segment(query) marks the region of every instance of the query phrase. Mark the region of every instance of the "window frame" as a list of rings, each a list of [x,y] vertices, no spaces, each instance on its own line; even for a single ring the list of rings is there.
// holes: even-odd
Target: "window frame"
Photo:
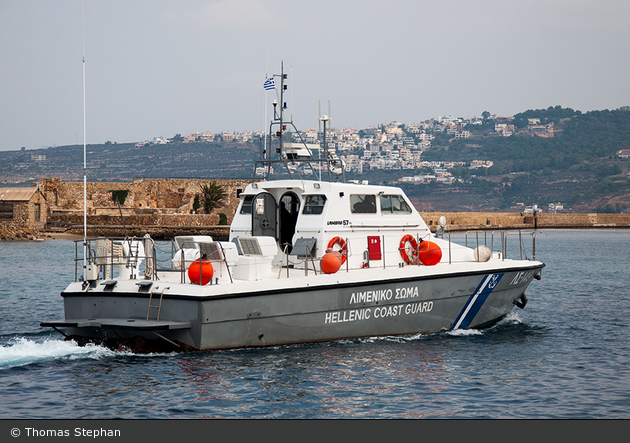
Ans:
[[[326,195],[322,194],[312,194],[304,196],[304,204],[302,209],[301,214],[306,215],[321,215],[326,207],[327,199]],[[310,201],[315,198],[324,199],[317,202],[322,204],[314,204]]]
[[[14,215],[14,204],[10,203],[2,202],[0,202],[0,219],[6,220],[10,220],[13,219]]]
[[[351,194],[349,199],[350,205],[350,210],[352,214],[377,214],[376,199],[376,194]],[[371,197],[373,200],[371,203],[367,197]],[[364,207],[361,208],[357,207],[360,205]]]
[[[392,215],[399,215],[410,214],[413,212],[411,207],[401,194],[381,194],[379,199],[381,214]],[[395,206],[393,201],[394,197],[401,203],[401,208],[404,204],[404,210],[394,211]],[[389,209],[384,211],[383,206],[383,200],[388,198],[389,202]]]
[[[251,216],[253,209],[254,205],[254,201],[255,195],[251,194],[246,194],[248,195],[243,195],[243,200],[239,214],[250,214]]]

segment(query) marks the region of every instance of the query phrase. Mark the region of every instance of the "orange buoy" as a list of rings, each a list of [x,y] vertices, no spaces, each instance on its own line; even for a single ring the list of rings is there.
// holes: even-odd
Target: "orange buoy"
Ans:
[[[442,255],[442,251],[440,247],[435,243],[430,241],[422,241],[418,247],[419,259],[424,265],[431,266],[435,265],[441,261]]]
[[[213,276],[213,267],[208,259],[199,258],[192,263],[191,264],[188,269],[188,276],[192,284],[197,284],[204,285],[208,284],[211,280]]]
[[[342,264],[342,253],[334,251],[336,252],[328,252],[323,255],[320,261],[320,267],[322,271],[326,274],[333,274],[338,271]]]

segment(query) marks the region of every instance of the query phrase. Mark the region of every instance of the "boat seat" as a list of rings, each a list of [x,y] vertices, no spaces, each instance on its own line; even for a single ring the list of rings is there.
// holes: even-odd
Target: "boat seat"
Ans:
[[[108,279],[113,277],[113,264],[123,264],[123,246],[120,244],[112,242],[112,240],[104,238],[100,238],[96,240],[95,247],[97,256],[96,263],[104,269],[103,279]]]

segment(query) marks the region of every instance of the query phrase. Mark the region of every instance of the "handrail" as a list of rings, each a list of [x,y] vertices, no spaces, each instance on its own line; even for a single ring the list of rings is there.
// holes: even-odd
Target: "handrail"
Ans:
[[[100,237],[81,240],[75,240],[75,282],[85,280],[85,273],[78,272],[82,262],[97,267],[99,273],[88,275],[90,279],[128,278],[134,280],[140,278],[155,281],[160,280],[158,272],[179,271],[181,284],[186,282],[187,265],[195,261],[185,255],[183,249],[194,245],[193,249],[199,250],[199,244],[210,243],[202,241],[189,241],[183,244],[179,254],[171,254],[170,267],[158,269],[158,263],[164,261],[164,257],[159,258],[155,240],[147,236],[145,237]],[[511,253],[515,252],[512,237],[518,236],[519,260],[536,260],[536,230],[517,230],[502,230],[489,232],[485,230],[471,230],[464,233],[466,247],[473,248],[468,240],[469,236],[473,237],[477,247],[481,245],[489,246],[493,254],[500,254],[499,259],[506,260],[512,247]],[[217,244],[222,257],[212,257],[212,261],[225,263],[230,283],[235,283],[232,274],[233,269],[228,262],[225,249],[221,242],[211,242]],[[282,267],[287,266],[286,278],[291,278],[289,253],[287,244],[282,251],[278,280],[282,275]],[[349,259],[352,255],[351,238],[345,238],[347,253],[345,264],[346,272],[350,272]],[[305,250],[304,269],[305,275],[308,275],[309,261],[313,264],[315,275],[318,271],[313,258]],[[382,235],[382,266],[386,269],[386,236]],[[451,231],[448,230],[448,265],[452,264]],[[529,251],[525,244],[526,235],[531,236],[531,259],[528,255]],[[431,240],[431,233],[424,235],[415,234],[418,240]],[[500,250],[494,251],[497,234],[500,234]],[[175,267],[173,259],[179,257],[179,266]],[[85,248],[78,248],[79,242],[84,242]],[[162,254],[168,254],[167,250],[159,250]],[[83,250],[86,257],[82,257]]]
[[[283,263],[285,256],[286,258],[287,279],[288,278],[290,277],[289,268],[289,256],[287,252],[287,250],[290,245],[289,243],[286,243],[284,249],[282,249],[283,256],[280,261],[279,271],[277,279],[278,278],[279,280],[282,272]]]
[[[519,257],[522,261],[524,254],[527,261],[529,259],[523,245],[523,235],[528,234],[532,236],[532,260],[535,260],[535,240],[536,234],[535,230],[529,231],[525,231],[518,229],[519,230],[507,231],[503,230],[499,231],[501,242],[501,260],[506,260],[508,253],[508,237],[518,235],[519,237]],[[471,230],[465,232],[465,246],[469,247],[468,242],[468,234],[475,234],[476,246],[480,245],[479,233],[483,232],[484,234],[483,245],[487,245],[488,240],[487,235],[487,231],[483,230]],[[490,240],[490,249],[493,250],[494,246],[494,241],[495,231],[491,231]]]
[[[522,239],[521,230],[518,230],[519,242],[519,257],[522,261],[524,252],[523,249],[523,244]],[[535,245],[536,231],[525,232],[532,236],[532,260],[535,260]],[[505,240],[504,247],[505,247],[503,256],[505,257],[507,253],[507,237],[515,234],[518,232],[505,232],[504,235]],[[529,261],[527,255],[525,250],[525,259]]]
[[[104,278],[114,274],[115,265],[124,266],[132,271],[131,276],[134,280],[138,276],[137,272],[140,271],[140,264],[144,262],[144,275],[146,279],[157,280],[156,255],[154,238],[148,237],[103,237],[75,240],[75,277],[74,281],[83,281],[83,276],[78,273],[79,264],[85,259],[86,265],[99,265],[99,275],[102,270]],[[123,244],[129,244],[128,254],[124,253]],[[84,250],[86,256],[80,255],[79,250]],[[85,249],[78,247],[80,241]],[[140,255],[140,246],[144,252]],[[119,251],[116,246],[120,247]]]
[[[232,284],[233,280],[230,269],[230,265],[228,264],[226,255],[223,246],[221,242],[215,241],[210,242],[204,241],[187,241],[182,244],[181,251],[182,249],[180,272],[181,270],[181,283],[185,283],[186,271],[188,267],[186,264],[189,263],[191,264],[197,260],[187,260],[183,251],[186,245],[193,245],[196,247],[188,249],[194,249],[199,250],[201,258],[201,252],[200,245],[204,244],[217,243],[221,251],[221,259],[214,259],[213,261],[217,262],[221,262],[225,264],[229,279]],[[212,279],[209,283],[212,284]]]

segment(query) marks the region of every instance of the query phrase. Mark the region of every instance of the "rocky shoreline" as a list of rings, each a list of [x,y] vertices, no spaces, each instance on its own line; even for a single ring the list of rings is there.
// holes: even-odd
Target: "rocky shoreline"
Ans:
[[[0,227],[0,241],[42,241],[48,238],[53,238],[48,234],[26,228],[8,227]]]

